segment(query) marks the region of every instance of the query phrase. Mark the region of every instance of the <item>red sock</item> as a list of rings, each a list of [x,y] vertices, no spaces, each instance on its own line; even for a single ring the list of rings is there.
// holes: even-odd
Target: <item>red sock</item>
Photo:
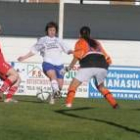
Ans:
[[[13,84],[11,80],[7,78],[4,82],[0,89],[0,92],[4,92]]]
[[[18,87],[17,86],[14,86],[10,87],[8,92],[6,96],[6,98],[12,98],[16,91],[17,91]]]

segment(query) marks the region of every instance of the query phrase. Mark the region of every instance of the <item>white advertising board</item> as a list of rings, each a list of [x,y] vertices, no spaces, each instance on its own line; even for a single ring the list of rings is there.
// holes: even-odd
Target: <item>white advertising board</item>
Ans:
[[[38,55],[34,56],[23,63],[18,63],[17,60],[18,57],[25,54],[29,51],[30,47],[36,43],[37,39],[38,38],[25,38],[7,37],[3,37],[0,39],[3,45],[2,50],[7,61],[13,62],[12,64],[19,73],[22,79],[19,89],[17,94],[22,95],[35,95],[36,93],[38,88],[43,88],[46,90],[51,90],[50,84],[49,81],[44,75],[41,68],[42,58]],[[140,41],[108,40],[99,40],[103,45],[106,50],[111,57],[113,61],[113,65],[116,67],[111,66],[109,70],[110,74],[113,70],[120,75],[125,71],[124,75],[131,75],[131,71],[137,75],[139,76],[134,78],[133,77],[129,79],[125,78],[122,81],[121,77],[117,82],[120,83],[120,81],[128,82],[132,84],[134,83],[131,81],[137,81],[137,86],[140,83],[139,78],[140,54],[139,56],[140,48]],[[139,91],[140,91],[139,86],[134,87],[132,91],[132,89],[127,87],[127,86],[122,88],[122,87],[112,86],[114,85],[113,83],[111,88],[111,81],[116,81],[114,76],[113,78],[108,75],[106,82],[106,86],[113,92],[116,97],[116,98],[127,99],[138,99],[140,98]],[[101,97],[100,93],[96,92],[96,88],[94,91],[94,86],[90,83],[92,82],[86,83],[85,81],[78,89],[76,95],[76,97],[84,97],[97,98]],[[78,69],[78,66],[75,66],[74,70],[70,72],[65,75],[65,81],[63,89],[63,95],[65,96],[66,93],[71,80],[75,75]],[[64,59],[65,66],[69,64],[72,58],[72,55],[61,54]],[[73,49],[76,40],[70,39],[64,39],[64,42]],[[120,69],[119,67],[121,67],[121,71]]]

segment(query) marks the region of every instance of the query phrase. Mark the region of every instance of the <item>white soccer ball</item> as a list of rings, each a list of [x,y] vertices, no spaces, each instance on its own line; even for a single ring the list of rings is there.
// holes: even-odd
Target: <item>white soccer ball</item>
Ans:
[[[37,91],[36,97],[41,101],[47,101],[47,100],[49,97],[50,93],[41,91],[39,91],[38,93]]]

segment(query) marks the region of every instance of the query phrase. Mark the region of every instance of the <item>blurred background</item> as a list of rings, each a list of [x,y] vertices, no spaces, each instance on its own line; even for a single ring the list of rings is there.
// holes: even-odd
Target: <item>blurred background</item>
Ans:
[[[79,36],[79,30],[83,25],[90,26],[91,30],[91,37],[98,39],[111,57],[114,63],[111,65],[107,79],[106,85],[114,94],[115,98],[130,99],[140,99],[140,54],[139,56],[140,48],[140,0],[113,0],[109,1],[105,0],[0,0],[0,24],[2,25],[3,33],[0,38],[1,43],[3,44],[2,50],[7,61],[12,62],[12,65],[21,72],[22,81],[21,90],[23,94],[35,94],[37,86],[41,86],[46,87],[46,84],[42,85],[37,84],[36,86],[29,82],[27,82],[31,80],[34,82],[39,79],[33,75],[34,71],[39,72],[41,71],[41,67],[42,59],[39,55],[34,56],[22,63],[17,62],[17,58],[22,55],[28,52],[31,47],[36,43],[37,39],[45,35],[45,27],[48,22],[53,21],[57,22],[59,26],[59,30],[58,37],[63,39],[66,45],[73,48]],[[100,97],[100,94],[96,94],[97,92],[93,86],[90,82],[86,84],[81,86],[77,95],[77,96],[82,97]],[[76,65],[75,71],[69,72],[65,79],[64,90],[67,91],[67,88],[75,73],[78,68]],[[64,61],[65,65],[68,65],[72,59],[72,55],[63,54]],[[44,81],[45,77],[40,80]],[[119,75],[120,78],[115,77]]]
[[[140,4],[139,0],[122,0],[118,1],[114,0],[110,1],[104,0],[103,1],[99,0],[60,0],[62,1],[56,0],[0,0],[0,23],[2,26],[4,31],[3,34],[5,36],[16,36],[39,37],[44,35],[44,30],[46,23],[53,20],[59,23],[62,28],[63,25],[63,38],[77,38],[79,29],[83,25],[87,25],[91,27],[93,37],[100,39],[119,40],[140,40],[140,27],[139,29],[140,21],[139,15],[140,13]],[[60,3],[64,3],[64,9],[63,7]],[[59,16],[63,15],[63,19]],[[59,30],[62,32],[62,29]]]

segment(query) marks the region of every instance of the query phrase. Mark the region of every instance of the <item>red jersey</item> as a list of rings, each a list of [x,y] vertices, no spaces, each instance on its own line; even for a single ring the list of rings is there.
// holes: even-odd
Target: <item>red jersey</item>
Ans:
[[[6,80],[6,75],[9,70],[10,68],[11,70],[11,66],[6,62],[5,61],[3,54],[1,50],[1,42],[0,45],[0,78],[4,80],[5,78]]]
[[[5,62],[5,60],[2,53],[1,48],[2,46],[0,42],[0,65],[4,60]]]

